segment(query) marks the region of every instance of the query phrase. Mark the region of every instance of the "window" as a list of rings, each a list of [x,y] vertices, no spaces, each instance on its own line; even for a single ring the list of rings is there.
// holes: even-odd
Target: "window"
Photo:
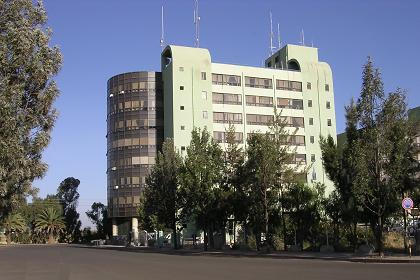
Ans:
[[[328,126],[332,126],[332,123],[331,119],[327,119],[327,124]]]
[[[328,93],[329,89],[329,84],[325,84],[325,91],[327,91]]]
[[[311,162],[315,162],[315,154],[311,154]]]
[[[207,100],[207,91],[202,91],[202,98],[203,100]]]
[[[271,68],[272,64],[271,61],[267,63],[267,67],[270,68]]]
[[[219,85],[239,86],[241,86],[241,78],[240,76],[221,74],[212,74],[212,84]]]
[[[180,90],[184,90],[184,86],[180,86]]]
[[[310,143],[312,143],[313,145],[314,141],[314,136],[310,136]]]
[[[292,164],[306,164],[306,155],[304,154],[293,154],[291,161]]]
[[[308,107],[312,107],[312,100],[308,100]]]
[[[238,124],[242,124],[242,114],[240,113],[236,113],[218,112],[213,112],[213,122],[216,123],[227,123]]]
[[[314,121],[313,118],[309,118],[309,125],[313,125]]]
[[[311,83],[309,82],[307,82],[307,89],[310,90],[311,90]]]
[[[270,115],[263,115],[251,114],[247,114],[246,116],[247,120],[247,124],[252,125],[270,125],[272,124],[274,120],[274,116]]]
[[[237,105],[241,105],[242,103],[242,95],[238,94],[219,93],[213,92],[212,99],[213,104],[224,104]]]
[[[185,126],[181,126],[181,130],[185,130]]]
[[[276,80],[276,89],[279,90],[286,90],[293,91],[302,92],[302,83],[297,81],[280,80]]]
[[[249,106],[269,107],[272,107],[273,105],[273,99],[272,97],[258,96],[247,95],[246,98],[246,105]]]
[[[179,71],[182,72],[184,71],[184,67],[179,67]]]
[[[250,77],[246,76],[245,79],[245,86],[248,87],[261,88],[272,89],[272,79],[264,78]]]
[[[184,106],[180,106],[180,110],[184,110]]]
[[[203,111],[202,113],[203,119],[208,119],[208,111]]]
[[[291,136],[287,136],[287,139],[285,144],[297,146],[304,146],[305,144],[305,136],[301,135],[289,135]]]
[[[227,133],[223,131],[214,131],[213,134],[213,138],[219,143],[226,143],[228,139],[227,140],[228,133]],[[237,143],[242,143],[243,141],[243,133],[241,132],[235,132],[234,137],[234,141]]]
[[[302,110],[303,108],[303,100],[297,99],[279,98],[277,98],[277,106],[278,108],[297,109]]]
[[[201,72],[201,80],[206,80],[206,72]]]
[[[326,104],[326,108],[329,109],[331,108],[331,105],[329,101],[327,101]]]
[[[186,150],[185,146],[181,146],[181,151],[185,151]]]

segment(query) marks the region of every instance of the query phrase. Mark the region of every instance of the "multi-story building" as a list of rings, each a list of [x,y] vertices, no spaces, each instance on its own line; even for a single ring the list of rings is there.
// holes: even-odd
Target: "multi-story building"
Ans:
[[[318,61],[318,52],[316,48],[292,45],[287,45],[267,59],[264,67],[253,67],[216,63],[212,63],[209,51],[205,49],[176,46],[166,46],[162,54],[162,75],[164,83],[164,137],[173,138],[176,146],[183,154],[190,142],[191,130],[195,127],[207,128],[219,142],[225,142],[225,133],[231,123],[235,126],[237,141],[245,145],[250,134],[267,131],[274,117],[274,106],[285,119],[291,132],[290,143],[294,148],[294,163],[310,166],[306,182],[323,182],[330,191],[333,186],[323,170],[319,140],[319,135],[336,137],[336,129],[332,72],[327,63]]]
[[[253,67],[216,63],[212,63],[209,51],[205,49],[169,45],[163,50],[161,58],[162,73],[154,72],[136,72],[123,74],[112,77],[108,82],[108,154],[108,204],[110,215],[113,219],[113,235],[126,234],[130,231],[137,235],[137,213],[140,200],[140,194],[150,167],[154,162],[155,155],[164,138],[173,138],[176,147],[183,155],[190,142],[193,127],[206,128],[223,147],[229,125],[234,125],[238,142],[246,147],[246,140],[253,133],[267,132],[274,117],[274,107],[284,118],[292,135],[288,141],[293,147],[294,163],[303,166],[311,166],[306,179],[307,183],[322,182],[331,190],[333,185],[327,178],[322,166],[319,135],[336,137],[336,129],[332,72],[327,63],[318,61],[318,49],[304,46],[287,45],[267,59],[264,67]]]
[[[140,200],[140,194],[145,183],[145,178],[149,171],[150,166],[154,164],[157,151],[163,141],[163,99],[161,73],[157,72],[133,72],[117,75],[109,79],[107,85],[107,180],[108,212],[113,224],[113,235],[125,235],[132,230],[135,238],[137,233],[137,219]]]

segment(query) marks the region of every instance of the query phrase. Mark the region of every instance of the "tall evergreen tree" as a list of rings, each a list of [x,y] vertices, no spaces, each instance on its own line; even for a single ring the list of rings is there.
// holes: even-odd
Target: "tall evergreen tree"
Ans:
[[[175,149],[174,144],[172,139],[166,139],[162,147],[162,151],[158,153],[155,164],[152,169],[146,180],[146,187],[144,193],[145,203],[143,208],[144,216],[149,217],[155,216],[159,224],[162,224],[164,227],[172,229],[172,237],[174,244],[174,249],[178,248],[177,239],[177,225],[180,220],[181,200],[179,184],[179,176],[182,165],[182,160],[180,155]]]
[[[191,141],[188,147],[181,176],[181,187],[182,196],[185,200],[185,205],[182,210],[182,217],[195,217],[197,226],[204,231],[204,246],[206,251],[210,240],[211,246],[214,231],[220,229],[221,225],[219,223],[221,214],[219,210],[218,205],[222,190],[219,188],[222,181],[223,162],[222,155],[222,151],[218,144],[210,135],[206,128],[202,130],[194,128],[191,135]]]
[[[330,204],[328,208],[331,214],[335,216],[337,221],[338,215],[345,224],[351,228],[352,236],[352,246],[355,251],[357,244],[357,223],[361,221],[362,217],[362,213],[361,206],[353,191],[353,183],[356,173],[356,153],[356,144],[359,136],[357,128],[358,116],[356,105],[352,99],[350,106],[346,106],[346,141],[343,148],[338,147],[331,136],[325,138],[320,136],[320,144],[322,152],[322,157],[323,165],[328,177],[334,184],[338,193],[336,194],[335,198],[340,199],[341,203],[336,203],[337,209],[332,209]]]
[[[46,12],[41,1],[23,0],[2,0],[0,4],[0,141],[0,219],[17,207],[18,203],[31,193],[33,180],[42,177],[47,170],[47,166],[42,160],[41,154],[50,141],[50,136],[57,114],[53,104],[59,93],[58,89],[52,78],[57,74],[60,68],[62,59],[58,48],[49,46],[51,30],[46,27],[47,19]]]
[[[407,153],[411,145],[406,139],[410,138],[404,128],[407,121],[407,115],[405,101],[405,93],[399,90],[388,95],[384,95],[382,80],[378,69],[374,69],[370,57],[364,68],[363,75],[363,84],[361,94],[357,104],[359,136],[356,145],[356,158],[355,162],[356,172],[353,188],[355,194],[361,202],[366,211],[372,214],[371,224],[374,230],[379,254],[383,256],[383,230],[385,221],[399,207],[398,198],[403,184],[404,171],[400,167],[404,160],[414,156]],[[395,133],[401,134],[396,137]]]
[[[79,214],[77,210],[79,196],[78,189],[80,182],[77,178],[69,177],[61,182],[57,190],[57,197],[62,205],[63,209],[63,213],[66,227],[64,231],[62,231],[61,238],[63,241],[70,242],[78,241],[81,236],[81,222],[79,219]]]
[[[243,173],[244,155],[244,150],[240,147],[236,138],[236,133],[235,128],[231,123],[226,132],[226,142],[223,154],[224,160],[224,172],[222,187],[224,191],[224,207],[229,209],[225,213],[229,216],[233,215],[233,230],[234,242],[236,242],[236,223],[240,222],[245,230],[248,214],[247,210],[249,206],[249,202],[244,184],[242,184],[243,180],[242,173]]]
[[[109,218],[107,212],[107,208],[103,203],[99,202],[94,202],[91,206],[91,210],[87,211],[86,214],[89,219],[95,224],[98,238],[106,239],[105,238],[110,234],[111,228],[110,230],[110,225]]]

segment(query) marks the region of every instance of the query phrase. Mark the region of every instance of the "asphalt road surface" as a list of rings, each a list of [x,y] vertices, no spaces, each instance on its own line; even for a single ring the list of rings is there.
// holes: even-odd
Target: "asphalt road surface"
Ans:
[[[268,279],[332,279],[336,280],[343,279],[361,280],[366,279],[372,280],[397,279],[420,279],[420,264],[376,264],[354,263],[339,261],[279,259],[236,257],[175,255],[140,252],[130,252],[71,247],[67,246],[19,246],[9,247],[1,246],[0,251],[0,280],[25,279],[56,280],[67,279],[88,280],[98,279],[102,280],[113,279],[120,280],[139,279],[151,279],[155,280],[164,279],[176,280],[203,279],[242,279],[255,279],[259,280]]]

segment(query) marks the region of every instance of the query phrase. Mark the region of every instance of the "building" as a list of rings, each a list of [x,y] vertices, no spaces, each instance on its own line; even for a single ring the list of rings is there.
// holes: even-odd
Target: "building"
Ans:
[[[319,135],[336,137],[336,128],[332,71],[327,63],[318,61],[318,52],[316,48],[293,45],[287,45],[271,56],[265,62],[265,67],[252,67],[217,63],[213,63],[209,51],[205,49],[169,45],[162,51],[162,75],[164,83],[164,138],[174,138],[175,145],[183,154],[190,141],[191,130],[195,127],[207,127],[217,141],[224,143],[225,135],[230,123],[235,126],[237,141],[246,146],[246,140],[250,134],[267,131],[274,116],[274,106],[276,106],[288,123],[290,132],[297,132],[290,139],[290,143],[297,148],[293,163],[304,165],[311,164],[311,169],[307,176],[307,183],[320,182],[325,184],[328,190],[332,190],[333,185],[324,172],[321,159],[321,151],[319,143]]]
[[[108,212],[113,224],[113,236],[120,235],[127,235],[130,231],[137,235],[137,224],[138,208],[140,204],[140,194],[145,183],[145,178],[149,171],[150,166],[154,164],[156,154],[163,140],[163,98],[161,72],[132,72],[117,75],[109,79],[107,85],[107,184]]]
[[[113,220],[113,236],[126,235],[130,231],[137,235],[137,211],[140,201],[140,194],[145,182],[145,177],[164,138],[173,138],[175,146],[183,155],[190,142],[191,132],[194,127],[206,128],[223,147],[225,140],[225,133],[231,123],[235,126],[237,142],[246,146],[246,139],[253,133],[262,133],[268,131],[270,122],[274,119],[274,105],[288,123],[288,129],[293,134],[288,141],[295,148],[294,163],[303,167],[309,165],[311,169],[306,178],[307,183],[319,182],[325,184],[328,190],[332,190],[333,184],[327,178],[322,166],[319,136],[331,135],[336,139],[336,128],[332,71],[327,63],[318,61],[318,50],[312,47],[287,45],[267,59],[264,67],[253,67],[216,63],[212,62],[209,51],[205,49],[170,45],[163,50],[161,58],[162,73],[156,72],[135,72],[122,74],[112,77],[108,82],[108,127],[107,139],[108,145],[107,160],[108,204],[110,216]]]

